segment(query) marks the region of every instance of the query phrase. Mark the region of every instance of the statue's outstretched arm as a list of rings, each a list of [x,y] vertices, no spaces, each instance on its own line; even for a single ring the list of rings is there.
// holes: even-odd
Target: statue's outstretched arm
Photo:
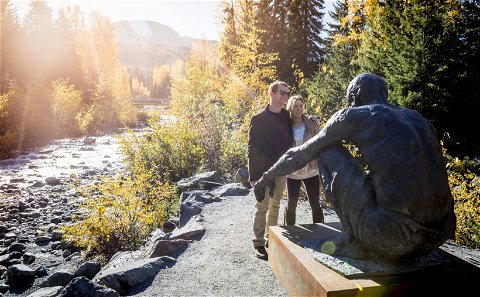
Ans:
[[[255,185],[254,190],[257,201],[261,201],[264,199],[265,189],[267,187],[269,188],[271,196],[273,196],[274,182],[276,176],[283,176],[291,173],[303,167],[311,161],[319,157],[322,149],[341,143],[342,139],[346,138],[355,125],[348,124],[347,116],[345,116],[344,110],[340,110],[330,119],[319,133],[301,146],[295,147],[290,149],[266,172],[262,176]]]
[[[279,160],[266,172],[262,176],[255,185],[254,190],[257,201],[261,201],[264,199],[265,189],[267,186],[270,191],[270,196],[273,196],[274,186],[274,181],[276,176],[283,176],[291,173],[303,167],[313,160],[318,158],[318,153],[320,149],[316,149],[316,147],[322,147],[322,145],[318,145],[322,142],[322,139],[318,137],[314,137],[304,144],[300,146],[289,149],[285,154],[281,156]]]

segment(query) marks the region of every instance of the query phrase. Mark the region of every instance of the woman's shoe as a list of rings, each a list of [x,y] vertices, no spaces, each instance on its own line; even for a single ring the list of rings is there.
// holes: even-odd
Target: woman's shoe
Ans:
[[[284,219],[284,225],[295,225],[296,219],[296,214],[295,210],[292,211],[285,208]]]

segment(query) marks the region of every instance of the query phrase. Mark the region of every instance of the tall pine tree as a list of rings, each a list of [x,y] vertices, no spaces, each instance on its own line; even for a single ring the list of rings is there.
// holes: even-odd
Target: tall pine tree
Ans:
[[[324,122],[339,109],[345,106],[344,96],[349,82],[358,73],[359,68],[356,64],[357,50],[359,46],[358,33],[363,25],[358,21],[362,19],[354,18],[353,16],[358,16],[350,1],[341,0],[337,0],[329,14],[332,20],[326,29],[327,35],[325,39],[325,61],[319,65],[319,69],[306,83],[302,88],[302,92],[307,96],[307,109],[309,113],[314,113],[320,116],[322,122]]]
[[[480,0],[466,0],[462,2],[462,19],[460,39],[462,43],[461,48],[461,69],[460,73],[463,83],[456,85],[457,91],[455,92],[457,100],[456,105],[458,108],[452,118],[459,121],[458,126],[460,127],[456,131],[456,135],[459,140],[455,147],[465,155],[478,156],[480,149],[480,133],[472,133],[471,127],[478,127],[477,113],[480,108],[480,94],[477,89],[480,84]]]
[[[311,77],[313,73],[317,68],[319,63],[323,57],[323,40],[320,33],[323,29],[323,18],[324,0],[310,0],[312,1],[290,0],[287,7],[288,13],[288,21],[287,38],[285,45],[288,49],[288,60],[281,62],[291,64],[294,76],[293,79],[289,77],[292,83],[300,83],[303,77]]]
[[[221,41],[219,47],[219,54],[220,58],[228,67],[232,67],[238,54],[237,50],[240,45],[239,40],[239,36],[237,31],[236,16],[235,11],[234,2],[233,0],[229,2],[226,1],[222,2],[223,7],[222,8],[223,16],[222,20],[223,28],[223,32],[221,36]]]
[[[457,142],[461,142],[460,132],[465,128],[461,120],[452,120],[462,115],[462,110],[466,111],[465,107],[459,107],[459,93],[465,82],[462,66],[461,37],[461,7],[457,1],[441,0],[411,0],[407,2],[401,1],[388,1],[366,7],[369,19],[370,30],[365,32],[359,58],[359,63],[364,71],[377,72],[384,75],[389,84],[390,100],[400,105],[417,110],[430,120],[437,129],[438,137],[442,139],[447,133]]]

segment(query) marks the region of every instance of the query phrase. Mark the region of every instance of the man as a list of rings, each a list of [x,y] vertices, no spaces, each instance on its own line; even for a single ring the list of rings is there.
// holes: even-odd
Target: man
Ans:
[[[249,133],[248,148],[248,157],[249,181],[252,187],[255,187],[256,182],[262,175],[267,170],[292,146],[293,142],[291,123],[289,119],[289,113],[283,108],[289,96],[289,89],[287,83],[280,81],[276,81],[269,85],[269,91],[270,102],[265,109],[251,118]],[[255,206],[255,211],[253,225],[254,236],[253,243],[256,257],[263,259],[268,259],[268,255],[265,247],[268,243],[268,227],[277,225],[280,204],[280,200],[286,184],[286,176],[282,175],[272,179],[272,182],[276,185],[269,196],[270,190]]]
[[[311,160],[318,158],[320,174],[326,197],[331,203],[342,224],[343,229],[342,234],[332,240],[336,249],[333,254],[353,258],[373,257],[394,260],[428,253],[443,244],[455,232],[455,216],[453,210],[453,200],[448,183],[447,174],[440,145],[436,137],[434,127],[417,112],[387,103],[387,84],[382,78],[374,74],[361,74],[352,80],[348,87],[347,94],[351,106],[339,111],[330,118],[320,133],[302,146],[290,149],[274,166],[270,168],[256,184],[255,193],[257,199],[261,200],[267,187],[272,185],[275,176],[282,176],[302,167]],[[353,143],[358,149],[364,163],[354,158],[344,146],[343,142]]]

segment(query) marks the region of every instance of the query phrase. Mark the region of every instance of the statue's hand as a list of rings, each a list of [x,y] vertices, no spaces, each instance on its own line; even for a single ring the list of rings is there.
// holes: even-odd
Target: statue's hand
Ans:
[[[255,195],[256,199],[258,202],[262,202],[264,200],[265,196],[266,187],[270,188],[269,189],[269,195],[273,197],[274,189],[274,178],[267,177],[265,174],[263,177],[259,179],[255,185],[254,190]]]
[[[265,194],[265,187],[260,186],[259,182],[258,181],[254,188],[254,191],[255,197],[258,202],[262,202],[264,200]]]

